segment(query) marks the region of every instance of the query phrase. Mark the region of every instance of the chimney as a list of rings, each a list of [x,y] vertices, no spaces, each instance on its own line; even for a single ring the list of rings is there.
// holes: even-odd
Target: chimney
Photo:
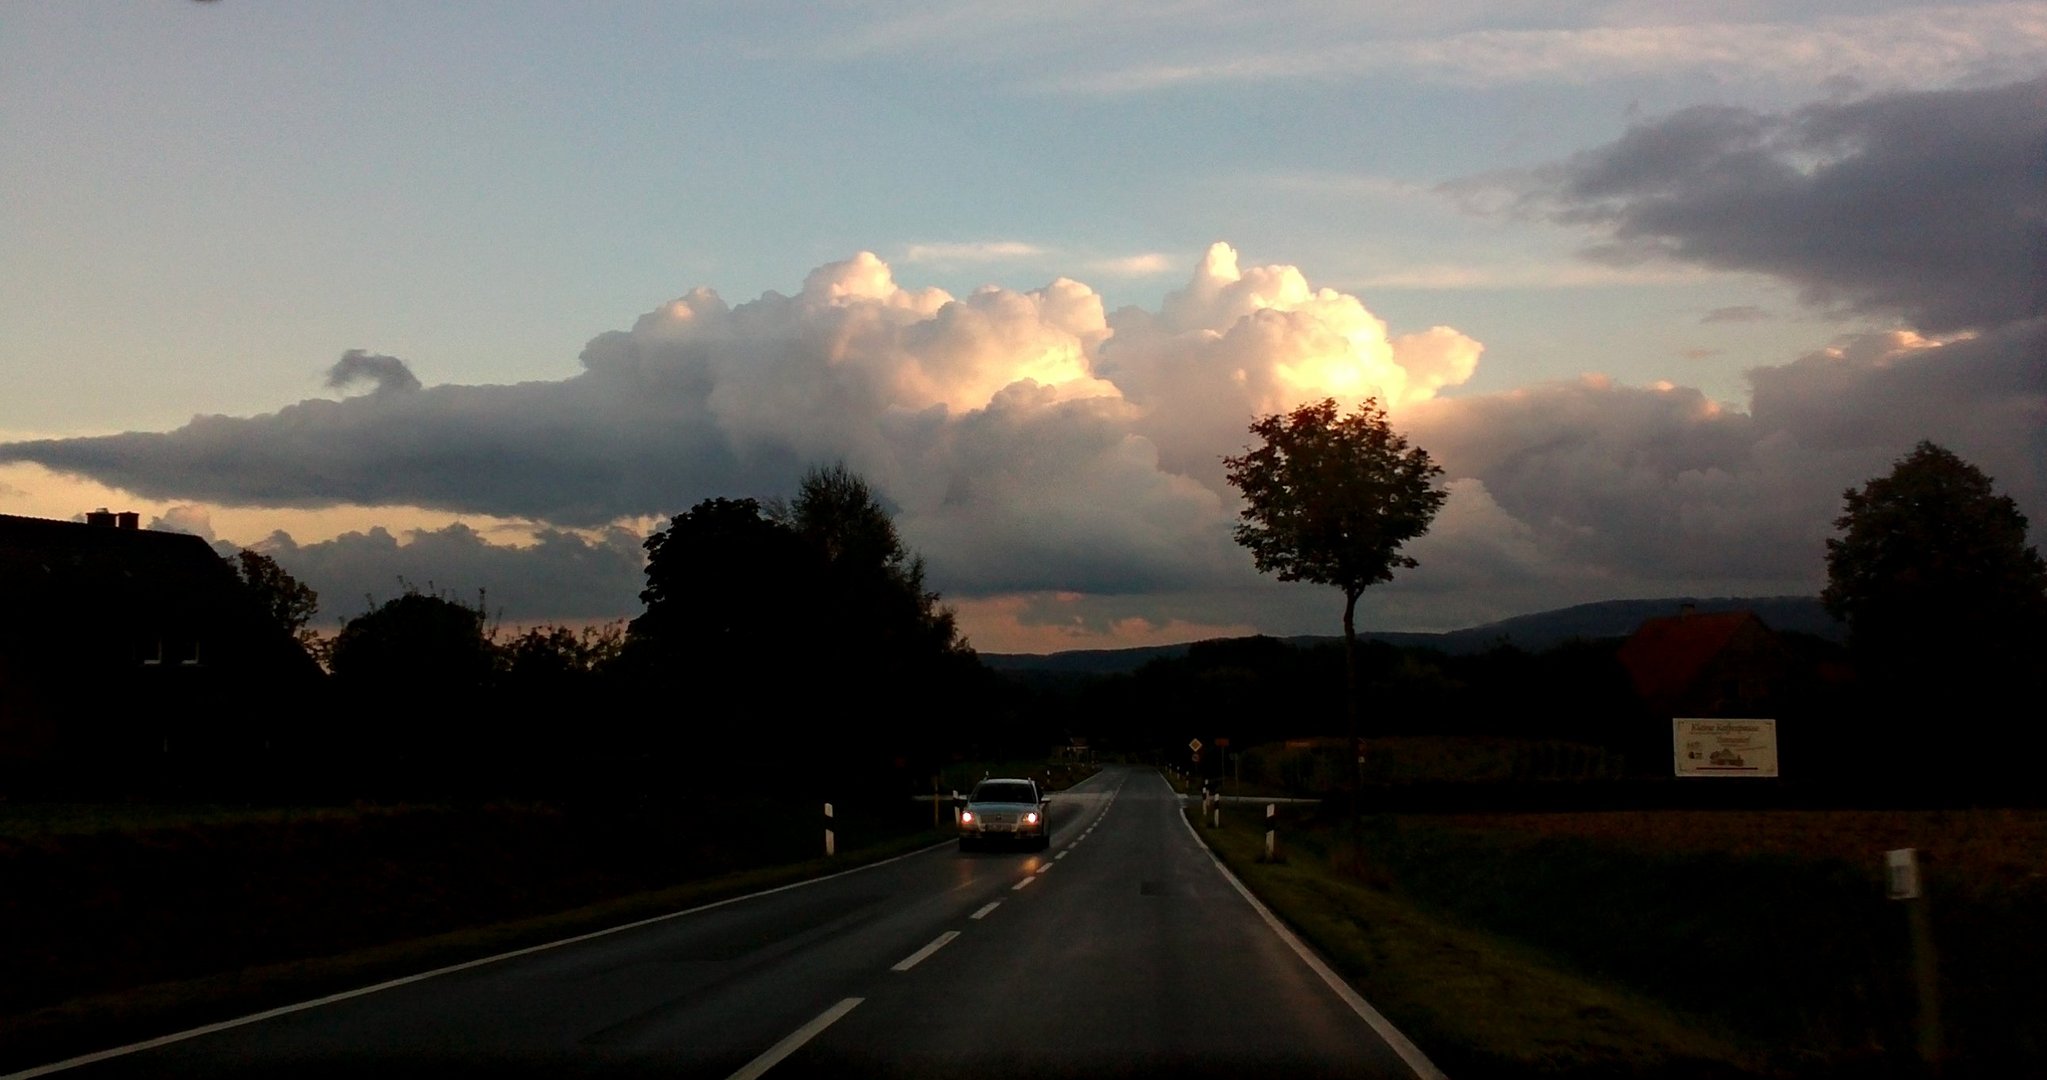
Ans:
[[[139,530],[139,512],[125,511],[115,515],[117,527],[124,530]]]
[[[105,507],[86,513],[86,522],[89,526],[109,528],[116,527],[116,516]]]

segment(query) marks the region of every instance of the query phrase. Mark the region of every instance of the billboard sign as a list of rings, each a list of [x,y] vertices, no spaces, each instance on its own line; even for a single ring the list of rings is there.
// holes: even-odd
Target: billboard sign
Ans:
[[[1679,718],[1673,720],[1673,735],[1675,774],[1680,777],[1730,776],[1773,777],[1779,776],[1775,719],[1719,719]]]

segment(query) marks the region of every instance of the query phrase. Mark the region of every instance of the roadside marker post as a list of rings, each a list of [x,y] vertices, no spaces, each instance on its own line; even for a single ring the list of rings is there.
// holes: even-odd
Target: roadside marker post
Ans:
[[[1905,902],[1909,925],[1915,985],[1918,999],[1917,1036],[1919,1056],[1929,1069],[1937,1073],[1942,1052],[1942,1038],[1938,983],[1937,958],[1933,945],[1930,921],[1916,848],[1886,851],[1886,876],[1889,898]]]
[[[1266,816],[1267,829],[1265,835],[1265,861],[1269,863],[1276,861],[1276,804],[1268,803],[1266,810]]]
[[[825,827],[824,834],[824,842],[825,856],[830,857],[835,857],[835,834],[833,826],[834,811],[832,803],[826,802],[824,806]]]

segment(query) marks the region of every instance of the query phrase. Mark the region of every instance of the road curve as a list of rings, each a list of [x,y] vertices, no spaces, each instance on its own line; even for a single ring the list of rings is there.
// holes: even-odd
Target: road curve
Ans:
[[[1368,1024],[1369,1007],[1338,995],[1232,884],[1183,822],[1177,797],[1152,770],[1111,768],[1055,798],[1052,847],[1042,854],[961,854],[949,846],[843,875],[137,1050],[53,1069],[61,1077],[478,1076],[755,1078],[880,1077],[1361,1077],[1414,1079],[1418,1072]]]

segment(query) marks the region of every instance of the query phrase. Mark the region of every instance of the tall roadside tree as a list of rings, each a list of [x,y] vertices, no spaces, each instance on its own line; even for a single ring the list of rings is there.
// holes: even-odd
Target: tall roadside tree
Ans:
[[[1335,586],[1343,593],[1347,709],[1353,761],[1354,804],[1363,791],[1363,769],[1355,623],[1356,601],[1367,587],[1390,580],[1395,570],[1417,566],[1415,559],[1401,554],[1403,544],[1424,534],[1447,495],[1436,483],[1443,472],[1424,451],[1393,430],[1382,405],[1368,397],[1351,413],[1341,416],[1334,399],[1301,405],[1288,414],[1263,416],[1248,428],[1263,444],[1225,461],[1227,481],[1242,492],[1246,504],[1234,533],[1237,542],[1251,551],[1258,570],[1289,580]]]
[[[1950,450],[1923,440],[1886,475],[1844,493],[1844,512],[1834,523],[1841,534],[1827,541],[1828,583],[1821,597],[1829,611],[1849,625],[1851,651],[1863,682],[1874,692],[1871,700],[1918,717],[1945,716],[1950,724],[2001,718],[1973,736],[2007,740],[2039,725],[2013,725],[2008,708],[1976,709],[1967,705],[2022,701],[2044,689],[2040,653],[2047,645],[2047,565],[2037,548],[2026,543],[2028,521],[2010,497],[1997,494],[1991,478]]]

